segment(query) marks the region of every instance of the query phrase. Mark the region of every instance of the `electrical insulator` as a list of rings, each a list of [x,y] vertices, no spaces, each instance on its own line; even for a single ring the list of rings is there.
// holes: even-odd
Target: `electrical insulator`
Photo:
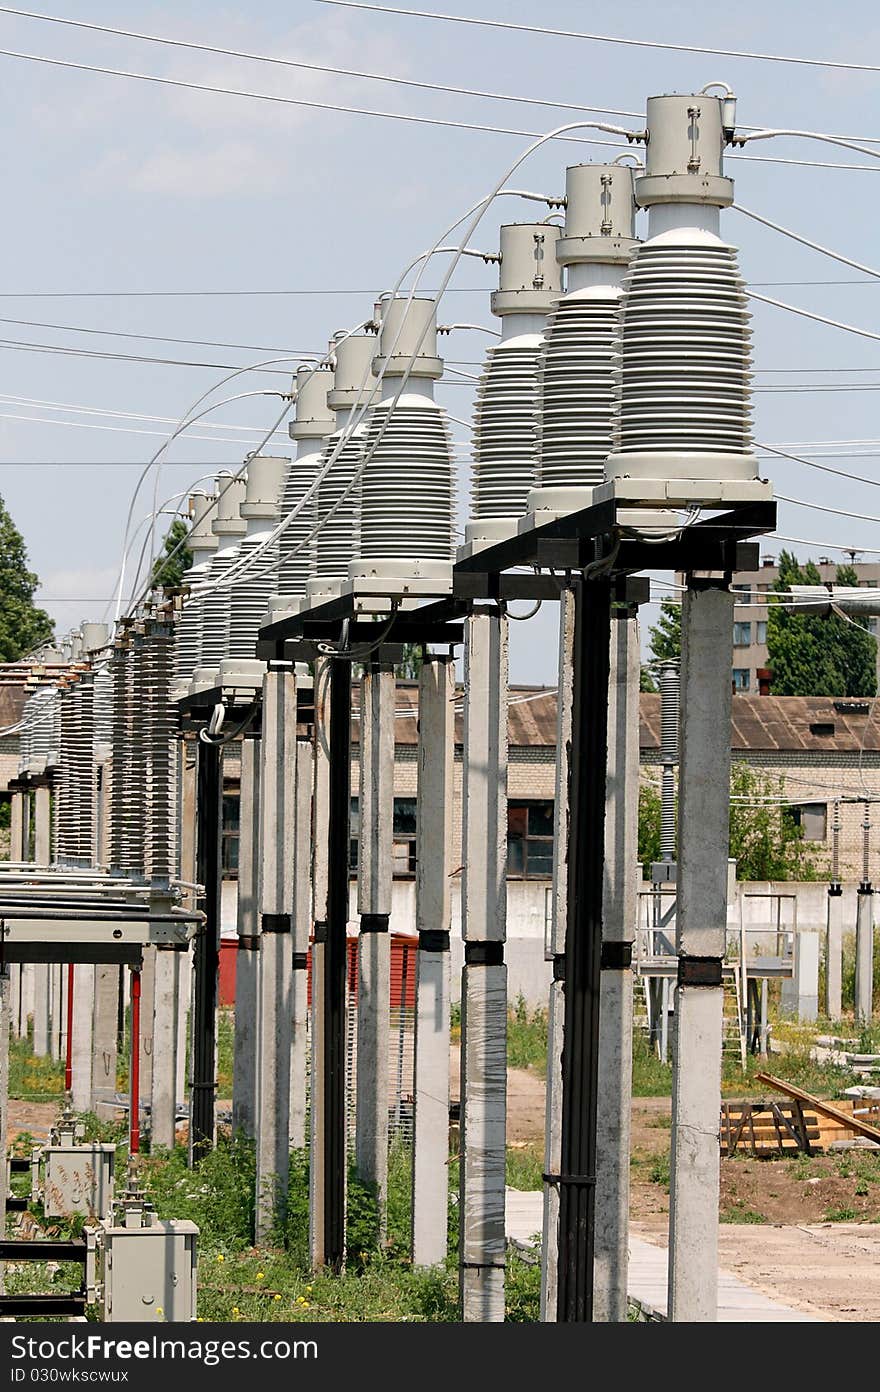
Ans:
[[[229,585],[217,592],[224,598],[228,620],[227,632],[219,665],[221,685],[261,685],[264,664],[255,659],[255,648],[260,625],[265,615],[271,594],[277,589],[278,541],[270,539],[278,520],[282,484],[291,462],[287,457],[260,456],[249,458],[245,499],[241,506],[241,515],[246,523],[246,534],[240,545],[237,562],[242,565],[252,557],[252,563]]]
[[[313,574],[307,585],[307,597],[311,607],[337,597],[348,575],[349,566],[357,551],[361,490],[358,474],[363,456],[366,417],[358,406],[368,401],[376,383],[371,368],[377,340],[371,334],[359,334],[340,340],[335,349],[334,381],[326,402],[335,415],[335,430],[328,440],[318,464],[319,475],[344,439],[339,453],[317,490],[317,525],[320,529],[315,540]],[[359,416],[361,421],[350,431],[349,422]]]
[[[371,409],[364,442],[364,465],[361,490],[361,521],[357,557],[348,569],[354,592],[400,597],[405,593],[447,593],[451,585],[454,474],[450,435],[445,411],[433,400],[433,383],[442,375],[443,363],[437,355],[436,304],[430,299],[397,297],[383,303],[378,353],[372,365],[377,374],[384,365],[381,400]],[[393,404],[408,372],[405,388]]]
[[[502,319],[501,341],[490,349],[478,386],[474,415],[474,458],[471,515],[465,534],[464,555],[479,545],[514,535],[536,481],[538,454],[537,419],[538,397],[538,368],[547,316],[561,294],[561,274],[556,252],[561,229],[551,223],[505,225],[501,227],[499,288],[492,296],[492,311]]]
[[[615,375],[613,450],[607,462],[607,486],[596,496],[631,500],[644,507],[689,507],[758,500],[772,497],[770,486],[760,480],[750,432],[751,351],[748,303],[735,249],[719,237],[720,209],[733,201],[733,182],[723,174],[725,103],[721,98],[704,93],[690,96],[665,96],[649,98],[647,161],[644,175],[636,180],[636,202],[649,209],[649,237],[632,260],[624,287]]]
[[[633,170],[624,164],[585,164],[567,168],[565,224],[555,252],[566,273],[566,290],[549,316],[539,366],[538,436],[538,479],[527,503],[534,523],[543,523],[554,516],[584,508],[592,503],[592,489],[604,481],[604,466],[611,444],[613,365],[623,274],[635,247]]]
[[[227,623],[228,589],[215,587],[215,583],[238,558],[240,543],[246,532],[246,523],[239,512],[246,491],[246,479],[242,474],[236,477],[226,474],[217,477],[218,500],[211,525],[219,543],[194,599],[198,607],[199,631],[199,656],[191,684],[191,691],[206,690],[218,685],[219,663],[224,651]]]
[[[199,587],[207,574],[210,562],[218,547],[218,538],[211,527],[217,503],[216,495],[196,492],[189,499],[191,526],[187,539],[187,547],[192,557],[192,564],[185,574],[185,582],[190,592],[184,600],[175,629],[174,676],[172,699],[179,699],[185,695],[199,659],[201,611],[199,600]]]
[[[282,520],[299,509],[279,538],[278,594],[270,597],[269,612],[264,621],[270,622],[297,611],[306,594],[309,578],[313,571],[315,550],[314,534],[318,513],[316,492],[303,506],[303,500],[317,478],[325,444],[335,427],[335,418],[327,399],[334,384],[333,370],[328,365],[315,368],[304,366],[298,370],[294,383],[296,393],[295,416],[289,427],[289,434],[297,444],[297,452],[287,471],[284,481],[281,508]]]

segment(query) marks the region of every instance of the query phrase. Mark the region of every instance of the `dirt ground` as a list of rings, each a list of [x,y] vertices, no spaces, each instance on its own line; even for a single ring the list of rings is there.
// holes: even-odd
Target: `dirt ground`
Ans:
[[[852,1151],[846,1155],[757,1160],[745,1158],[721,1159],[719,1254],[723,1267],[776,1299],[829,1321],[880,1321],[880,1157]],[[634,1232],[663,1245],[666,1241],[669,1208],[668,1167],[670,1132],[670,1098],[634,1098],[632,1114],[632,1170],[630,1216]],[[531,1070],[511,1069],[508,1076],[508,1143],[519,1147],[542,1146],[544,1125],[544,1080]],[[43,1140],[57,1113],[57,1104],[10,1101],[10,1134],[25,1130]],[[460,1058],[456,1048],[451,1061],[451,1096],[458,1098]]]

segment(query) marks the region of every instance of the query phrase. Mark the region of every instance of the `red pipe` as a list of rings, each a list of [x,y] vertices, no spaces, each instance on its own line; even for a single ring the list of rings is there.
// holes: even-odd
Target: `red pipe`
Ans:
[[[141,980],[140,969],[133,969],[131,987],[130,1074],[130,1155],[139,1155],[140,1141],[139,1108],[139,1065]]]
[[[74,964],[70,962],[68,966],[67,981],[67,1003],[66,1016],[67,1024],[65,1062],[65,1090],[69,1093],[72,1086],[72,1055],[73,1033],[74,1003]]]

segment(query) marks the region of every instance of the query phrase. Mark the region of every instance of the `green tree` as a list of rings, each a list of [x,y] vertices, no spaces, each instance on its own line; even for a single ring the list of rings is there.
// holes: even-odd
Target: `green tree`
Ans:
[[[404,680],[418,680],[423,664],[423,649],[421,644],[410,643],[404,644],[401,662],[395,666],[394,670],[396,678]]]
[[[47,613],[33,604],[33,597],[39,583],[37,575],[28,569],[28,556],[22,535],[16,527],[1,497],[0,499],[0,661],[9,662],[18,660],[54,637],[54,625]]]
[[[640,692],[656,693],[658,690],[658,685],[649,668],[643,664],[640,669]]]
[[[175,518],[164,540],[162,553],[154,563],[151,583],[154,587],[177,588],[183,583],[183,577],[192,564],[192,554],[188,547],[181,545],[179,550],[174,551],[188,534],[189,528],[183,519]]]
[[[655,662],[681,659],[681,604],[668,598],[661,601],[660,616],[657,624],[651,628],[649,645],[652,658]]]
[[[772,673],[773,695],[828,696],[873,696],[876,692],[876,641],[862,626],[835,615],[828,617],[803,614],[771,598],[767,626],[768,664]],[[779,574],[773,589],[784,594],[792,584],[822,584],[818,569],[812,561],[801,565],[792,553],[783,550],[779,559]],[[851,566],[839,566],[836,573],[837,584],[857,585],[857,574]]]
[[[804,842],[802,829],[796,823],[790,808],[784,802],[784,782],[744,763],[733,763],[731,770],[730,790],[729,854],[737,861],[737,879],[751,881],[780,880],[816,880],[823,872],[810,847]],[[657,786],[643,782],[639,792],[638,856],[648,873],[652,863],[660,860],[661,800]]]

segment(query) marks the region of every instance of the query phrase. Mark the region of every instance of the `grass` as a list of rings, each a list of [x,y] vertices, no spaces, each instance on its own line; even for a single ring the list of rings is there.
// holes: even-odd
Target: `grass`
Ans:
[[[859,1214],[853,1209],[843,1206],[829,1208],[823,1216],[826,1222],[846,1223],[858,1221]]]
[[[719,1216],[720,1222],[734,1224],[750,1224],[755,1225],[764,1224],[768,1221],[762,1214],[745,1206],[744,1202],[738,1201],[721,1210]]]
[[[532,1145],[524,1145],[508,1146],[506,1156],[506,1184],[512,1188],[524,1191],[533,1191],[541,1189],[543,1185],[543,1146],[537,1143]]]
[[[64,1061],[34,1056],[29,1040],[22,1038],[10,1040],[9,1055],[9,1096],[25,1101],[60,1102],[64,1097]]]
[[[548,1028],[547,1011],[539,1007],[530,1012],[524,997],[520,994],[514,1007],[508,1011],[507,1034],[507,1062],[510,1067],[534,1069],[546,1073]]]

